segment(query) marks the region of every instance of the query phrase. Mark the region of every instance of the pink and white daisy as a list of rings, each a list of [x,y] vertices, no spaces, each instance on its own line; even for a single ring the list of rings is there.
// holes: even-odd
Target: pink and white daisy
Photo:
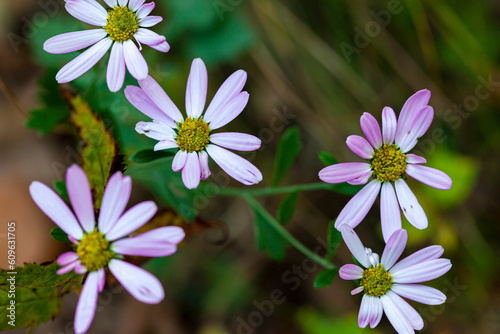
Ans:
[[[363,292],[358,321],[359,327],[363,328],[370,324],[371,328],[377,327],[384,312],[394,328],[401,334],[412,333],[423,328],[424,324],[422,317],[402,297],[429,305],[438,305],[446,302],[446,296],[437,289],[415,283],[425,282],[440,277],[451,269],[451,261],[440,257],[444,251],[442,247],[437,245],[422,249],[396,263],[405,248],[408,236],[406,230],[397,230],[390,236],[380,260],[378,255],[369,249],[364,247],[358,236],[348,224],[343,224],[340,228],[344,241],[355,258],[362,266],[348,264],[341,267],[339,275],[343,280],[360,280],[360,286],[351,291],[352,295]]]
[[[70,82],[84,74],[98,62],[107,52],[111,47],[111,53],[107,71],[107,83],[110,91],[115,92],[120,90],[124,81],[126,68],[133,77],[138,80],[144,79],[148,74],[148,66],[140,51],[143,43],[163,53],[169,52],[170,47],[164,36],[159,35],[147,28],[151,27],[162,21],[162,16],[148,16],[155,7],[154,2],[145,4],[145,0],[103,0],[111,8],[107,10],[94,0],[66,0],[65,7],[69,14],[81,21],[100,28],[83,31],[65,33],[48,39],[44,44],[44,50],[49,53],[58,54],[73,52],[89,47],[88,49],[64,66],[56,75],[56,80],[60,83]]]
[[[97,226],[90,187],[84,171],[78,165],[73,165],[66,171],[66,187],[75,215],[65,203],[52,189],[37,181],[30,184],[30,194],[39,208],[61,228],[75,245],[76,251],[63,253],[56,262],[63,267],[56,273],[61,275],[74,269],[79,275],[88,272],[77,306],[74,324],[76,334],[87,332],[95,313],[98,294],[103,290],[105,282],[105,268],[107,267],[128,292],[138,300],[150,304],[159,303],[164,297],[163,287],[157,278],[143,269],[123,261],[123,255],[155,257],[167,256],[176,252],[178,243],[185,237],[183,229],[175,226],[162,227],[131,237],[126,237],[142,226],[153,217],[157,210],[155,203],[150,201],[139,203],[124,213],[131,191],[131,178],[118,172],[110,178],[104,193]]]
[[[209,155],[229,175],[243,184],[248,185],[256,184],[262,180],[262,174],[253,164],[225,148],[242,151],[252,151],[258,149],[262,140],[252,135],[234,132],[227,132],[214,134],[211,132],[227,124],[237,117],[244,110],[249,98],[249,94],[242,90],[248,76],[245,71],[239,70],[232,74],[220,87],[204,114],[207,92],[207,70],[203,61],[198,58],[193,60],[187,84],[186,97],[186,112],[188,117],[184,119],[181,112],[155,80],[149,76],[143,80],[139,80],[140,87],[132,86],[126,86],[125,94],[130,103],[154,121],[150,122],[139,122],[136,126],[136,131],[160,142],[154,146],[154,151],[175,148],[179,149],[174,158],[172,165],[174,171],[182,171],[182,178],[186,188],[193,189],[199,185],[200,181],[208,178],[210,174],[208,159]]]
[[[423,136],[429,127],[434,116],[433,108],[428,105],[431,94],[428,90],[424,89],[411,96],[405,103],[397,121],[395,113],[391,107],[385,107],[382,112],[382,132],[376,119],[370,113],[364,113],[360,121],[362,130],[368,140],[358,135],[352,135],[348,137],[346,143],[353,152],[369,162],[341,163],[324,168],[319,172],[319,176],[322,181],[329,183],[338,183],[347,182],[354,185],[360,185],[372,180],[354,196],[343,209],[339,215],[335,225],[337,229],[343,224],[348,224],[353,228],[359,224],[372,206],[379,192],[381,192],[381,222],[384,239],[386,243],[392,233],[402,227],[399,206],[409,222],[418,229],[425,229],[428,224],[427,218],[423,209],[405,181],[407,175],[425,184],[438,189],[447,190],[452,187],[452,180],[448,175],[436,169],[421,165],[427,162],[425,158],[408,153],[417,143],[419,137]]]

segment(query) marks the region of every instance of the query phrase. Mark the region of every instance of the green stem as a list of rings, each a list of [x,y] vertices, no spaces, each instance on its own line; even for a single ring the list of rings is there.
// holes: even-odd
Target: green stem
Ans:
[[[291,193],[297,191],[307,191],[322,190],[337,191],[341,193],[350,193],[348,194],[356,193],[357,188],[353,186],[342,184],[330,184],[323,182],[319,182],[317,183],[313,183],[280,187],[274,187],[255,189],[227,188],[220,188],[218,194],[225,196],[242,196],[243,194],[247,194],[253,196],[265,196]]]
[[[316,262],[320,265],[327,269],[333,269],[337,267],[331,263],[326,259],[319,256],[315,253],[309,249],[300,242],[281,225],[276,221],[272,215],[253,197],[247,193],[243,195],[243,196],[251,207],[259,213],[273,229],[298,250],[302,253]]]

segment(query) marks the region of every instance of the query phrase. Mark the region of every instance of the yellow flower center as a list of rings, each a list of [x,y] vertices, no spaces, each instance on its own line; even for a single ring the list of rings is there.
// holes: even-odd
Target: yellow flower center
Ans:
[[[373,177],[383,182],[389,181],[393,182],[402,176],[405,172],[407,163],[405,154],[402,153],[399,147],[394,144],[389,145],[385,144],[383,146],[376,150],[371,160],[372,174]]]
[[[81,263],[86,267],[88,271],[95,271],[106,266],[109,262],[115,255],[109,248],[110,246],[109,241],[105,238],[103,234],[96,229],[91,233],[85,233],[83,239],[77,248],[77,253],[79,257]]]
[[[122,7],[118,6],[112,10],[108,11],[108,22],[104,28],[107,32],[113,41],[124,43],[123,42],[133,38],[139,27],[139,20],[134,12],[127,8],[127,6]]]
[[[179,124],[177,134],[176,141],[179,146],[180,150],[187,151],[188,153],[202,151],[208,145],[209,141],[210,130],[208,124],[204,122],[202,118],[195,119],[188,117],[185,121]]]
[[[373,296],[379,297],[385,294],[391,287],[393,283],[392,279],[391,274],[384,269],[380,263],[377,267],[371,267],[365,270],[361,279],[360,285],[364,287],[364,293]]]

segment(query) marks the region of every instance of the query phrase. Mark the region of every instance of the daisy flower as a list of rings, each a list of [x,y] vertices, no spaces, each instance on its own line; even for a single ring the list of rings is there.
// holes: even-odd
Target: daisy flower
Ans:
[[[207,72],[204,62],[198,58],[193,61],[187,84],[186,97],[186,107],[187,119],[183,118],[182,114],[177,107],[154,79],[149,76],[143,80],[138,80],[140,87],[132,86],[126,86],[125,94],[130,103],[154,121],[150,122],[139,122],[136,126],[136,131],[158,141],[154,148],[154,151],[175,148],[179,148],[173,160],[172,168],[176,172],[182,170],[182,178],[186,187],[190,189],[196,188],[201,180],[205,180],[210,176],[209,163],[209,156],[229,175],[243,184],[248,185],[256,184],[262,180],[262,174],[253,164],[225,148],[242,151],[252,151],[258,149],[262,140],[252,135],[234,132],[211,133],[215,130],[229,123],[240,114],[248,102],[249,94],[242,89],[246,81],[247,75],[245,71],[239,70],[234,73],[222,84],[204,114],[207,92]]]
[[[385,247],[380,262],[379,256],[368,248],[365,248],[357,235],[348,224],[344,224],[340,228],[344,241],[353,255],[363,267],[352,264],[342,266],[338,275],[345,280],[360,280],[360,286],[352,291],[351,294],[363,293],[358,320],[359,327],[363,328],[370,324],[371,328],[377,327],[384,312],[394,328],[401,334],[412,333],[423,328],[424,324],[422,317],[402,297],[430,305],[438,305],[446,302],[446,296],[437,289],[415,283],[425,282],[439,277],[448,272],[451,267],[450,259],[439,258],[443,253],[443,247],[436,245],[425,248],[397,262],[405,247],[408,238],[406,230],[398,230],[391,235]]]
[[[153,26],[162,21],[162,16],[148,16],[155,7],[154,2],[145,4],[145,0],[103,0],[111,8],[107,10],[94,0],[66,0],[65,7],[69,14],[81,21],[100,28],[83,31],[71,32],[58,35],[47,40],[44,44],[44,50],[49,53],[58,54],[73,52],[89,47],[88,49],[64,66],[56,75],[57,83],[64,83],[72,81],[85,73],[97,63],[107,52],[111,47],[111,53],[107,71],[107,83],[110,91],[115,92],[120,90],[124,81],[126,68],[133,77],[138,80],[144,79],[148,73],[148,66],[140,51],[143,43],[161,52],[168,52],[170,48],[164,37],[146,28]]]
[[[75,215],[55,192],[45,185],[36,181],[30,185],[30,194],[39,208],[61,228],[75,245],[75,251],[63,253],[56,262],[63,267],[56,272],[60,275],[73,270],[79,274],[88,273],[77,305],[74,324],[76,334],[87,332],[95,313],[98,294],[103,290],[105,282],[105,268],[107,268],[132,296],[143,303],[154,304],[159,303],[164,297],[163,287],[157,278],[143,269],[123,261],[123,255],[157,257],[170,255],[176,252],[178,243],[186,236],[182,228],[174,226],[162,227],[131,237],[125,237],[148,222],[157,210],[155,203],[148,201],[140,203],[123,213],[129,199],[131,190],[131,178],[118,172],[110,178],[104,193],[97,226],[89,183],[83,169],[74,164],[66,171],[66,187]]]
[[[358,135],[352,135],[348,137],[346,143],[353,152],[369,162],[341,163],[324,168],[319,173],[319,178],[323,181],[329,183],[338,183],[347,182],[354,185],[360,185],[372,180],[354,196],[343,209],[339,215],[335,225],[337,229],[343,224],[348,224],[353,228],[359,224],[372,206],[379,192],[381,192],[381,222],[384,239],[386,243],[392,233],[402,227],[399,206],[409,222],[418,229],[425,229],[428,224],[427,218],[423,209],[405,181],[407,175],[436,189],[447,190],[452,187],[452,180],[448,175],[436,169],[421,165],[426,162],[425,158],[408,153],[417,143],[418,138],[424,135],[431,123],[434,115],[433,108],[428,105],[431,94],[428,90],[424,89],[411,96],[404,105],[397,120],[393,108],[385,107],[382,112],[382,132],[376,119],[370,113],[364,113],[360,121],[362,130],[368,140]]]

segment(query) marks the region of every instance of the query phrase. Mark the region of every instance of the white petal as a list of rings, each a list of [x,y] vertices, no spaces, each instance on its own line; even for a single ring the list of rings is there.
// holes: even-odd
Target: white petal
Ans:
[[[419,229],[425,229],[428,225],[428,221],[424,211],[417,199],[411,190],[403,179],[398,179],[394,182],[398,200],[401,208],[405,216],[410,223],[414,226]]]
[[[205,106],[207,91],[207,71],[206,67],[204,63],[199,57],[193,60],[190,72],[188,79],[186,91],[186,109],[187,115],[193,118],[198,118],[203,112]]]
[[[361,241],[353,229],[347,224],[343,224],[338,228],[342,235],[344,241],[354,257],[358,260],[360,264],[366,268],[370,267],[370,263],[364,247]]]
[[[98,275],[97,281],[98,283],[98,291],[101,292],[103,291],[105,284],[105,272],[104,268],[101,268],[96,271]]]
[[[373,172],[371,170],[369,171],[354,179],[353,179],[346,181],[348,184],[355,185],[363,185],[367,183],[371,176],[372,176]]]
[[[413,329],[417,330],[421,330],[423,328],[424,324],[422,317],[418,314],[416,310],[408,304],[408,303],[395,293],[390,290],[387,294],[388,298],[390,298],[395,305],[399,308],[401,312],[409,322]]]
[[[396,272],[404,269],[419,263],[439,258],[443,254],[444,250],[442,246],[436,245],[432,246],[429,246],[414,253],[400,261],[391,268],[391,272]]]
[[[154,120],[160,121],[172,128],[176,127],[175,121],[170,117],[154,103],[140,87],[134,86],[127,86],[124,91],[125,95],[131,104],[141,112],[147,116]]]
[[[365,294],[362,298],[360,309],[358,317],[358,325],[360,328],[364,328],[368,325],[371,312],[372,302],[372,298],[374,297]]]
[[[118,5],[121,7],[123,7],[127,5],[128,1],[129,0],[118,0]]]
[[[67,64],[57,73],[56,77],[57,83],[64,83],[69,82],[79,77],[85,73],[97,63],[104,55],[112,45],[113,41],[108,37],[98,42],[71,61]]]
[[[159,23],[163,21],[163,18],[160,16],[148,16],[144,18],[143,17],[140,21],[139,19],[139,26],[142,27],[150,27],[154,26]]]
[[[80,295],[76,309],[74,326],[76,334],[86,333],[90,326],[94,317],[97,303],[99,283],[99,272],[91,272],[88,276],[86,280],[83,288]]]
[[[93,30],[88,30],[64,33],[53,37],[49,39],[44,43],[43,48],[45,51],[54,54],[62,54],[76,51],[90,46],[98,42],[107,36],[107,32],[103,29],[91,29]]]
[[[413,334],[415,333],[411,325],[397,305],[393,302],[391,298],[386,294],[382,296],[381,295],[380,299],[382,303],[384,311],[387,317],[396,331],[400,334]]]
[[[370,326],[371,328],[375,328],[379,323],[383,315],[383,307],[380,298],[376,298],[374,297],[372,301],[372,307],[370,319]]]
[[[258,138],[252,135],[234,132],[228,132],[224,133],[211,134],[210,141],[215,144],[226,148],[235,150],[244,151],[250,151],[257,150],[261,145],[261,140]]]
[[[343,224],[348,224],[353,228],[359,224],[363,219],[366,215],[372,206],[379,192],[381,187],[381,183],[377,180],[373,180],[360,190],[347,204],[343,209],[339,215],[334,226],[338,229],[339,226]]]
[[[138,122],[135,129],[138,133],[143,134],[153,139],[158,140],[174,140],[175,132],[171,127],[166,124],[162,122],[155,121],[153,122]]]
[[[139,20],[149,15],[155,7],[155,6],[154,2],[150,2],[152,3],[145,4],[140,7],[136,13],[136,15]]]
[[[180,171],[185,166],[187,159],[187,155],[189,154],[185,151],[178,151],[175,156],[173,160],[172,167],[173,171],[176,172]]]
[[[401,296],[415,301],[421,303],[429,305],[438,305],[443,304],[446,300],[446,296],[440,291],[434,288],[423,285],[415,284],[404,284],[394,283],[391,287],[392,291]]]
[[[405,103],[398,118],[398,122],[395,141],[397,143],[401,143],[403,137],[410,129],[419,111],[428,104],[431,96],[431,91],[424,89],[417,92],[410,97]]]
[[[139,256],[158,257],[171,255],[176,252],[177,248],[176,246],[185,236],[183,229],[177,226],[165,226],[128,238],[123,239],[116,241],[112,244],[112,250],[119,254],[126,255]]]
[[[145,0],[130,0],[128,6],[128,8],[135,12],[136,11],[144,4]]]
[[[391,144],[394,142],[397,129],[397,121],[395,113],[393,109],[389,107],[385,107],[382,112],[382,126],[383,142],[386,144]]]
[[[140,86],[150,99],[162,110],[171,118],[177,122],[182,122],[183,120],[182,114],[176,106],[161,87],[151,76],[148,76],[143,80],[138,81]]]
[[[169,51],[170,49],[170,45],[165,41],[161,43],[156,45],[148,45],[152,48],[158,51],[165,53]]]
[[[399,229],[392,234],[388,240],[381,258],[381,262],[384,266],[384,270],[390,270],[394,265],[401,255],[405,248],[408,238],[407,230]]]
[[[138,204],[126,211],[111,228],[109,232],[105,233],[106,239],[110,241],[118,239],[127,235],[135,231],[141,227],[151,219],[155,214],[157,210],[157,207],[155,203],[151,201],[146,201]]]
[[[256,184],[263,180],[262,174],[258,168],[245,159],[231,152],[216,145],[210,144],[206,148],[207,152],[218,165],[229,175],[238,181],[246,185]]]
[[[165,37],[158,34],[148,29],[143,28],[139,28],[135,34],[134,33],[134,38],[140,43],[148,45],[157,45],[162,43],[166,40]]]
[[[81,240],[83,237],[83,230],[72,212],[64,202],[54,191],[38,181],[33,181],[29,188],[30,193],[32,198],[39,208],[55,223],[65,232],[76,239]]]
[[[348,163],[340,163],[328,166],[324,168],[320,171],[318,175],[321,180],[328,183],[340,183],[348,181],[353,180],[359,177],[364,176],[369,173],[371,174],[371,168],[370,164],[362,162],[352,162]]]
[[[427,162],[425,158],[418,156],[414,154],[406,154],[406,160],[407,164],[420,164],[425,163]]]
[[[206,180],[211,174],[209,167],[209,161],[208,157],[209,157],[208,153],[204,151],[200,151],[202,152],[198,152],[199,160],[200,160],[200,164],[201,180]]]
[[[354,280],[361,279],[363,276],[364,270],[360,267],[356,265],[352,264],[346,264],[340,268],[339,275],[342,279],[347,280]]]
[[[123,52],[123,43],[114,43],[111,52],[108,66],[107,71],[107,85],[111,92],[116,92],[120,90],[123,84],[125,77],[125,64]]]
[[[211,102],[204,116],[204,120],[209,123],[217,116],[226,104],[233,98],[241,92],[246,82],[247,78],[247,73],[242,70],[238,70],[231,75],[220,87]]]
[[[116,6],[117,6],[117,0],[104,0],[104,1],[108,6],[112,8]]]
[[[401,149],[402,152],[405,153],[412,149],[416,145],[418,141],[417,139],[423,135],[431,125],[434,116],[434,112],[432,107],[426,106],[419,111],[415,118],[412,122],[410,127],[402,135],[400,139],[396,143]]]
[[[398,270],[391,270],[391,274],[394,282],[397,283],[419,283],[429,281],[441,276],[447,272],[448,272],[452,265],[451,264],[450,260],[441,258],[438,259],[430,260],[413,265],[413,266]]]
[[[94,1],[87,1],[67,0],[65,7],[69,14],[81,21],[95,26],[104,27],[107,23],[107,11],[100,5]]]
[[[105,234],[111,229],[123,212],[129,200],[131,191],[131,178],[128,176],[123,177],[120,172],[117,172],[111,176],[105,189],[101,205],[101,208],[99,216],[98,225],[99,231]]]
[[[112,259],[109,264],[109,268],[112,273],[122,285],[133,297],[142,302],[150,304],[158,304],[164,297],[164,290],[159,280],[151,274],[143,269],[123,261],[116,259]]]
[[[381,222],[384,241],[387,242],[392,234],[397,230],[402,228],[401,216],[400,212],[399,205],[393,186],[390,182],[385,182],[382,184],[380,204],[381,202]]]
[[[123,43],[124,53],[124,57],[127,68],[130,73],[135,79],[140,80],[144,80],[148,75],[148,66],[144,58],[137,47],[132,40],[128,40]]]
[[[182,178],[183,182],[188,189],[194,189],[198,186],[200,182],[201,176],[200,164],[197,152],[192,152],[187,154],[186,162],[182,170]]]
[[[450,177],[442,171],[429,167],[425,166],[408,164],[406,168],[406,173],[413,178],[425,184],[438,189],[445,190],[449,190],[452,185],[452,181]]]
[[[154,151],[156,151],[174,148],[178,148],[178,145],[176,141],[175,140],[165,139],[167,140],[162,140],[155,145],[154,147]]]
[[[77,165],[73,165],[66,171],[66,185],[68,194],[75,213],[81,225],[86,232],[92,232],[94,229],[96,224],[95,220],[93,203],[91,190],[85,173],[82,168]]]
[[[229,123],[241,113],[246,106],[248,102],[249,98],[249,94],[246,92],[241,92],[230,100],[221,110],[218,114],[214,116],[212,120],[209,124],[211,130],[217,129]]]

